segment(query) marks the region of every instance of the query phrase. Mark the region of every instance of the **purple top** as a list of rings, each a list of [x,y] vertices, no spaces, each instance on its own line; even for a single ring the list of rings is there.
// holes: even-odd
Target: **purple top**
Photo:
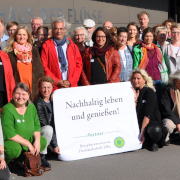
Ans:
[[[147,50],[147,55],[149,59],[148,66],[147,64],[146,70],[149,76],[151,76],[153,80],[159,80],[161,79],[161,75],[159,70],[158,65],[160,63],[157,57],[157,53],[155,49],[151,50]]]

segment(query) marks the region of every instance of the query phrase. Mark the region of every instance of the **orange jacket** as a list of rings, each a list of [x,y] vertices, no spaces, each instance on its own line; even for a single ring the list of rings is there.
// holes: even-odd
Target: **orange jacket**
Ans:
[[[119,75],[121,71],[121,66],[120,57],[118,51],[116,50],[113,47],[105,53],[105,58],[106,70],[107,82],[109,83],[120,82],[120,78]],[[81,82],[83,86],[92,84],[91,83],[91,62],[92,54],[89,53],[90,48],[87,48],[85,53],[84,54],[82,58],[83,62],[83,69],[81,73]]]

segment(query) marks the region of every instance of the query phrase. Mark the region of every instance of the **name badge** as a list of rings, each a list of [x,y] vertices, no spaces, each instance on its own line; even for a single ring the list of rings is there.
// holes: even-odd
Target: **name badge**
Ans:
[[[94,59],[91,59],[90,62],[94,62]]]
[[[3,65],[2,61],[1,63],[0,61],[0,65]]]

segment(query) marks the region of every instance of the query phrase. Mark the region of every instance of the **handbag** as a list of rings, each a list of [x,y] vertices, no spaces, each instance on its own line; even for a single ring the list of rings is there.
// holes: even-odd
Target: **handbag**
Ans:
[[[41,166],[42,162],[41,164],[41,158],[39,153],[37,156],[33,155],[28,152],[25,152],[24,155],[24,167],[25,177],[36,176],[42,176],[45,172]]]

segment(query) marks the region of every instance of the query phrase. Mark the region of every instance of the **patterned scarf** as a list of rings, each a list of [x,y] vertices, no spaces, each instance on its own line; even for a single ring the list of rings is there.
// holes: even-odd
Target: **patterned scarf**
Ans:
[[[32,48],[31,44],[30,44],[26,42],[25,46],[23,45],[21,45],[16,42],[13,43],[13,48],[14,52],[17,57],[17,59],[24,63],[24,64],[28,64],[31,63],[32,59]]]
[[[142,46],[142,50],[143,56],[140,63],[139,68],[144,69],[146,69],[147,65],[148,65],[149,59],[147,55],[147,50],[151,50],[155,49],[155,50],[157,53],[157,57],[160,63],[162,64],[163,60],[163,56],[160,50],[156,45],[152,43],[151,47],[147,47],[147,46],[146,44],[142,42],[141,44]]]
[[[52,38],[56,45],[58,53],[58,58],[61,65],[61,71],[63,72],[67,71],[67,64],[66,60],[62,47],[66,42],[66,37],[65,35],[62,41],[57,40],[54,36]]]

